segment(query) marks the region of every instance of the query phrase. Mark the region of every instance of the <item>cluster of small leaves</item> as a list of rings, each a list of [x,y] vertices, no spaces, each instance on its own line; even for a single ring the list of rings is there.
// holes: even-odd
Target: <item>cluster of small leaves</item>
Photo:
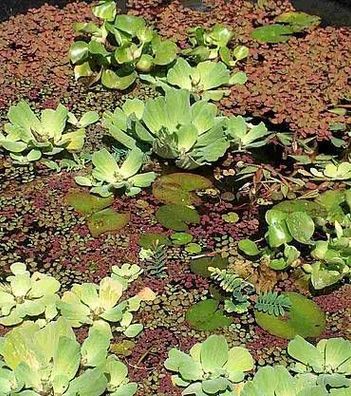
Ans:
[[[141,252],[141,257],[146,264],[146,272],[151,275],[157,277],[162,278],[166,276],[167,264],[167,245],[157,242],[151,248],[147,249],[143,249]]]
[[[291,303],[288,296],[282,295],[275,292],[265,292],[258,295],[255,307],[256,310],[262,312],[270,314],[268,315],[283,316],[291,307]]]
[[[102,26],[98,26],[91,22],[87,23],[76,23],[75,28],[76,32],[84,35],[89,39],[85,41],[79,40],[73,43],[70,49],[70,59],[75,66],[74,70],[76,78],[89,77],[93,84],[100,80],[106,88],[124,90],[133,84],[137,77],[139,72],[149,72],[156,67],[163,67],[171,63],[176,58],[178,49],[174,42],[162,39],[142,18],[130,15],[117,15],[115,1],[105,1],[92,8],[94,15],[103,20]]]

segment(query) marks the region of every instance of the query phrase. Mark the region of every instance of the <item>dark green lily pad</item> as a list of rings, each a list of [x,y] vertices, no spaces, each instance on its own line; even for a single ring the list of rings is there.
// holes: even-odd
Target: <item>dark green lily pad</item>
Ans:
[[[305,338],[310,337],[317,337],[324,331],[325,325],[325,313],[319,308],[317,304],[300,294],[292,292],[282,293],[288,297],[292,305],[289,311],[283,316],[276,316],[261,312],[255,311],[255,318],[258,325],[271,334],[286,339],[293,339],[297,334]]]
[[[138,244],[143,248],[146,249],[152,249],[156,246],[165,245],[167,246],[171,244],[171,243],[168,237],[162,234],[156,233],[147,233],[140,235]]]
[[[194,191],[207,189],[212,187],[212,182],[208,179],[200,175],[188,173],[174,173],[168,175],[162,176],[153,183],[153,195],[159,200],[167,204],[197,205],[201,204],[201,200],[194,192]]]
[[[79,214],[87,216],[97,212],[111,205],[114,199],[112,196],[105,198],[96,196],[80,190],[74,189],[75,190],[70,190],[67,194],[65,198],[66,202],[76,210]]]
[[[156,213],[156,217],[159,222],[166,228],[171,229],[175,231],[188,231],[188,224],[196,224],[200,222],[200,217],[196,210],[182,205],[176,205],[172,204],[170,205],[165,205],[159,208]]]
[[[212,267],[216,268],[223,269],[227,268],[229,263],[227,258],[222,258],[221,256],[217,255],[218,256],[210,257],[205,257],[193,260],[191,263],[190,268],[193,273],[200,275],[205,278],[209,278],[211,274],[208,270],[208,267]]]
[[[90,216],[87,222],[88,227],[92,236],[97,237],[102,234],[108,232],[113,232],[117,231],[121,229],[129,222],[130,216],[128,213],[118,213],[111,208],[107,208],[94,214]]]
[[[218,309],[219,302],[213,299],[207,299],[198,303],[194,305],[187,311],[186,315],[186,319],[191,326],[192,327],[198,330],[210,331],[229,326],[232,322],[231,318],[225,316],[222,310]]]

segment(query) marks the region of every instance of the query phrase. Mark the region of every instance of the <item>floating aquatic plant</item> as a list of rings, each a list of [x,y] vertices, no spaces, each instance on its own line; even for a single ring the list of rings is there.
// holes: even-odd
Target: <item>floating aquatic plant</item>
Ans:
[[[229,395],[234,388],[234,384],[240,382],[244,379],[245,373],[253,368],[254,361],[248,350],[242,347],[235,347],[229,348],[226,340],[223,336],[211,335],[202,343],[197,343],[190,349],[190,353],[187,354],[174,348],[169,351],[168,358],[164,364],[167,370],[176,373],[172,378],[172,382],[177,386],[184,388],[183,395],[197,394],[198,395]]]
[[[4,126],[3,133],[0,132],[0,146],[10,153],[11,158],[20,164],[24,164],[39,160],[43,155],[48,156],[53,156],[65,150],[69,152],[76,152],[81,150],[84,144],[85,134],[85,128],[90,125],[98,121],[99,117],[96,112],[86,112],[79,121],[63,105],[59,104],[56,110],[50,109],[43,110],[39,119],[26,101],[22,101],[17,104],[10,107],[8,114],[9,123]]]
[[[297,293],[291,292],[282,293],[282,296],[287,297],[291,303],[289,310],[285,312],[283,316],[275,316],[269,313],[269,309],[265,312],[255,310],[255,318],[257,323],[265,330],[272,334],[280,337],[289,339],[293,338],[297,335],[304,337],[318,337],[323,331],[325,327],[325,315],[319,307],[311,300]],[[278,312],[283,312],[279,308]]]
[[[70,60],[75,65],[74,70],[76,79],[83,77],[90,77],[92,84],[100,81],[106,88],[124,90],[131,86],[137,78],[139,72],[149,72],[156,67],[163,67],[173,62],[177,55],[178,49],[176,44],[169,40],[162,39],[157,32],[147,25],[144,19],[133,15],[117,15],[115,7],[109,6],[115,3],[110,1],[99,6],[93,7],[93,13],[104,21],[98,26],[91,22],[87,23],[75,23],[75,31],[87,37],[86,41],[79,40],[74,42],[70,49]],[[105,4],[109,5],[102,10]]]
[[[156,177],[156,173],[152,172],[137,174],[140,169],[143,165],[143,160],[144,156],[141,150],[135,148],[128,153],[127,157],[120,167],[118,163],[117,158],[110,153],[105,149],[95,152],[92,157],[93,169],[91,175],[87,176],[76,176],[75,180],[79,185],[91,187],[90,191],[104,197],[110,197],[116,189],[125,189],[127,195],[135,195],[139,193],[142,187],[149,187]]]

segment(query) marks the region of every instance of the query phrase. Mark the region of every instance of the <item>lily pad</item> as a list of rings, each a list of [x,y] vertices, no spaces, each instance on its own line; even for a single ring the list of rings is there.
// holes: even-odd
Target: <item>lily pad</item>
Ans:
[[[228,212],[230,213],[224,214],[223,213],[222,218],[225,222],[229,223],[233,223],[233,224],[238,222],[239,220],[239,215],[235,212]]]
[[[291,27],[279,24],[269,24],[271,25],[262,26],[255,29],[253,31],[251,34],[254,39],[260,42],[267,43],[279,43],[288,41],[290,37],[294,32]]]
[[[200,222],[200,217],[196,210],[188,207],[187,206],[171,204],[172,205],[165,205],[159,208],[156,213],[156,217],[159,222],[166,228],[171,229],[175,231],[188,231],[188,224],[196,224]]]
[[[185,251],[189,253],[190,254],[197,254],[201,252],[202,251],[202,247],[199,244],[195,243],[190,243],[185,247]]]
[[[276,22],[287,24],[296,32],[302,31],[312,26],[317,26],[321,22],[321,18],[317,16],[308,14],[303,12],[293,11],[289,11],[291,12],[286,12],[280,15],[276,18]]]
[[[167,204],[197,205],[201,204],[201,200],[195,193],[195,191],[207,189],[212,187],[212,182],[208,179],[200,175],[188,173],[173,173],[173,174],[162,176],[153,183],[153,195],[159,200]]]
[[[186,319],[191,326],[197,330],[210,331],[229,326],[233,322],[229,317],[225,316],[222,310],[218,309],[219,302],[213,299],[207,299],[198,303],[194,305],[187,311],[186,315]]]
[[[255,310],[255,318],[258,325],[271,334],[286,339],[293,339],[297,334],[305,338],[310,337],[318,337],[323,331],[325,327],[325,313],[319,308],[317,304],[300,294],[292,292],[282,293],[288,297],[292,305],[289,311],[283,316],[274,316],[267,313],[259,312]]]
[[[173,233],[170,237],[174,245],[184,245],[189,243],[192,242],[193,238],[193,237],[191,234],[182,232],[176,232],[178,233]]]
[[[97,237],[102,234],[108,232],[113,232],[117,231],[121,229],[129,222],[130,216],[128,213],[118,213],[110,208],[108,208],[93,214],[94,215],[90,216],[87,222],[88,227],[92,236]]]
[[[167,247],[171,243],[168,237],[162,234],[158,233],[146,233],[139,236],[139,244],[142,248],[147,249],[152,249],[156,246],[166,245]]]
[[[218,256],[211,257],[207,257],[196,259],[191,262],[190,268],[193,273],[200,275],[205,278],[210,278],[211,274],[208,269],[208,267],[218,268],[220,269],[224,269],[228,267],[229,263],[227,258],[222,258],[221,256],[217,255]]]
[[[112,196],[105,198],[96,196],[83,191],[78,190],[74,189],[75,190],[70,190],[67,194],[65,198],[66,202],[76,210],[79,214],[84,215],[90,215],[99,211],[111,205],[114,199]]]

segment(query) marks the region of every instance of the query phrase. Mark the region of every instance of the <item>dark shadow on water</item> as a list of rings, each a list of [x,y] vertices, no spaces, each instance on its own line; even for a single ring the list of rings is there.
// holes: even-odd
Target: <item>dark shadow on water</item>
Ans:
[[[322,19],[322,26],[330,25],[335,26],[351,26],[351,0],[291,0],[294,6],[297,10],[320,16]],[[60,7],[61,7],[78,0],[0,0],[0,22],[6,20],[10,17],[19,14],[24,13],[31,8],[38,8],[46,3]],[[202,11],[209,10],[206,4],[211,4],[211,0],[206,1],[200,0],[180,0],[184,6]],[[116,0],[117,3],[122,12],[125,12],[127,0]],[[173,1],[171,0],[163,0],[165,5]],[[84,0],[85,2],[89,3],[93,0]],[[255,3],[258,0],[248,0]]]

